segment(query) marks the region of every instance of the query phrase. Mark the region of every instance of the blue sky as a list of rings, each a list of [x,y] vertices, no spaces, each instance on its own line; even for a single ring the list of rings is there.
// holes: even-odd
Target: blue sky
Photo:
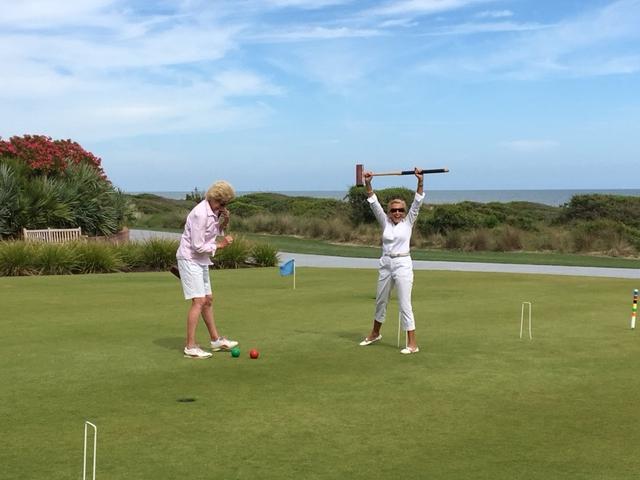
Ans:
[[[342,190],[352,186],[356,162],[375,171],[448,166],[452,173],[426,179],[429,189],[640,188],[640,0],[259,0],[202,1],[32,0],[0,0],[0,136],[39,134],[72,139],[102,158],[107,174],[117,186],[128,191],[190,190],[224,177],[240,190]],[[409,178],[375,179],[378,186],[414,185]]]

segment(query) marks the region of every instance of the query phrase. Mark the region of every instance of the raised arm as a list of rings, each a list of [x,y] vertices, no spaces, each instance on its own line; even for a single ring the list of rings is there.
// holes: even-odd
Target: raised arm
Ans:
[[[407,214],[407,219],[412,226],[415,222],[419,213],[421,205],[424,199],[423,186],[423,174],[421,174],[419,169],[416,167],[414,171],[416,177],[418,181],[417,183],[416,194]]]
[[[387,218],[385,213],[376,196],[372,188],[371,181],[373,176],[372,172],[368,171],[363,174],[366,189],[368,197],[367,201],[368,201],[375,217],[380,225],[384,227]]]

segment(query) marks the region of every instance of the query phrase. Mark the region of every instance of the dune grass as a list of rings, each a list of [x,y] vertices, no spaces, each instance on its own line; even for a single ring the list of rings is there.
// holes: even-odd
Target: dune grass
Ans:
[[[518,251],[510,252],[441,250],[412,248],[412,259],[417,260],[461,262],[502,263],[544,265],[580,266],[589,267],[630,268],[635,269],[640,268],[640,259],[553,252],[524,252]],[[320,240],[306,239],[289,236],[278,235],[254,234],[242,233],[243,236],[254,241],[270,243],[280,250],[288,252],[349,257],[378,258],[381,250],[379,246],[366,246],[341,244]]]
[[[181,354],[186,306],[177,281],[167,273],[0,278],[0,338],[0,409],[4,447],[0,451],[3,479],[81,477],[83,421],[90,420],[98,425],[98,478],[109,479],[386,479],[390,478],[431,479],[630,479],[640,471],[640,460],[632,448],[640,443],[638,420],[640,337],[628,329],[633,280],[448,272],[416,272],[414,302],[421,353],[405,358],[396,349],[397,308],[392,303],[381,343],[361,348],[356,343],[368,329],[373,308],[376,271],[298,268],[297,289],[291,290],[291,277],[279,277],[275,268],[212,272],[221,332],[242,341],[240,359],[221,352],[206,360],[187,360]],[[533,341],[518,339],[521,300],[533,302]],[[258,361],[247,358],[250,347],[261,351]],[[207,344],[203,325],[197,329],[201,345]]]

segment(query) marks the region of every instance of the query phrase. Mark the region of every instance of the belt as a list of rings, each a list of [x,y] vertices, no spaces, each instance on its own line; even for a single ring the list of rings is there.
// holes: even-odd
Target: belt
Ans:
[[[405,252],[407,253],[388,254],[383,256],[386,256],[392,258],[406,257],[410,256],[410,252]]]

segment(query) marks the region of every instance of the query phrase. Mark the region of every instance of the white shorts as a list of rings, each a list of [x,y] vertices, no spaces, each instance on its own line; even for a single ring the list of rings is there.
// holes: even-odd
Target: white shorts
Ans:
[[[177,259],[181,282],[185,299],[202,298],[212,293],[209,271],[208,265],[201,265],[191,260],[183,259]]]

